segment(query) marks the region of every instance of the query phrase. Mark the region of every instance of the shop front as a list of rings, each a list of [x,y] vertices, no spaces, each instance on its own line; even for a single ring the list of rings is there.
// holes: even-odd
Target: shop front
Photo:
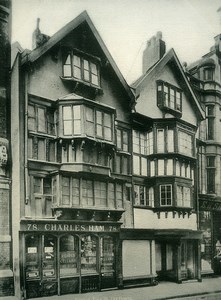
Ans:
[[[65,222],[58,222],[43,222],[39,223],[29,222],[23,222],[21,225],[22,231],[21,231],[22,273],[22,287],[25,298],[32,298],[53,295],[60,295],[74,293],[82,293],[117,287],[117,282],[118,272],[117,268],[118,262],[118,239],[120,224],[114,224],[89,224]]]

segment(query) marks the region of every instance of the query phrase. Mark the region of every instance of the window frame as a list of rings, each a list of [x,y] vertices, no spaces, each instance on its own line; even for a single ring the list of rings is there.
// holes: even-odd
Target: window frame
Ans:
[[[207,193],[210,194],[215,194],[216,192],[216,156],[212,155],[207,155],[206,158],[206,185]],[[212,163],[208,161],[212,159]]]
[[[171,112],[175,112],[181,115],[182,113],[182,101],[183,93],[182,89],[179,88],[167,82],[161,80],[157,80],[157,89],[156,87],[157,93],[157,104],[159,108],[168,110]],[[170,104],[174,103],[174,105],[173,106]]]
[[[207,104],[209,105],[206,105],[206,136],[207,140],[214,140],[215,136],[215,105],[211,104]],[[212,112],[209,110],[212,109]]]
[[[90,55],[84,53],[75,49],[76,50],[71,50],[66,52],[63,59],[62,68],[62,77],[65,79],[71,78],[75,80],[97,88],[100,88],[101,84],[100,71],[99,59]],[[70,69],[69,70],[68,75],[65,74],[65,67]],[[70,62],[66,63],[68,59],[69,57]],[[78,70],[78,72],[74,71]],[[87,76],[85,75],[88,74]]]
[[[171,184],[160,184],[159,187],[159,193],[160,203],[159,203],[161,207],[169,207],[173,206],[173,185]],[[165,203],[167,204],[162,204],[162,187],[168,188],[169,187],[171,188],[170,192],[171,198],[167,200],[167,197],[165,197]],[[166,189],[165,194],[166,196],[167,191]],[[170,202],[168,205],[168,200],[170,200]]]

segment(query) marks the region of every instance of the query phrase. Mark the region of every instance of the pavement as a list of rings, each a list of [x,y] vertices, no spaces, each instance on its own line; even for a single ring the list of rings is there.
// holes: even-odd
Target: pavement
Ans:
[[[221,300],[221,277],[215,277],[211,278],[203,278],[202,282],[193,281],[180,284],[175,283],[171,282],[161,282],[156,286],[148,286],[142,287],[130,288],[119,290],[120,289],[80,294],[72,294],[59,296],[55,296],[36,298],[34,299],[45,300],[147,300],[184,299],[193,300],[204,299],[210,299]],[[0,297],[0,300],[21,300],[17,298],[12,296],[13,297]]]

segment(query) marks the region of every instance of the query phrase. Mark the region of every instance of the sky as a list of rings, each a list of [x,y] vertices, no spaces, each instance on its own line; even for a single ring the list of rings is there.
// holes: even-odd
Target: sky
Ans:
[[[70,21],[79,15],[82,11],[86,10],[124,77],[129,84],[140,76],[142,71],[142,54],[147,42],[157,31],[161,31],[168,50],[173,47],[181,63],[185,62],[190,63],[199,59],[205,54],[209,52],[210,47],[214,45],[214,37],[221,32],[221,21],[217,10],[221,5],[221,0],[129,0],[12,0],[12,42],[18,41],[24,49],[26,48],[31,49],[32,37],[32,33],[36,27],[36,21],[39,16],[40,20],[40,29],[42,33],[51,36]]]

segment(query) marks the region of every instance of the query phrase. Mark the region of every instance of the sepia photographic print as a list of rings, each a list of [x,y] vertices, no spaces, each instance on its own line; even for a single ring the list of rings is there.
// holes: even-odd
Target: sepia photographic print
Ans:
[[[0,299],[11,300],[37,299],[48,300],[159,300],[165,299],[202,300],[221,300],[221,0],[135,0],[0,0]]]

